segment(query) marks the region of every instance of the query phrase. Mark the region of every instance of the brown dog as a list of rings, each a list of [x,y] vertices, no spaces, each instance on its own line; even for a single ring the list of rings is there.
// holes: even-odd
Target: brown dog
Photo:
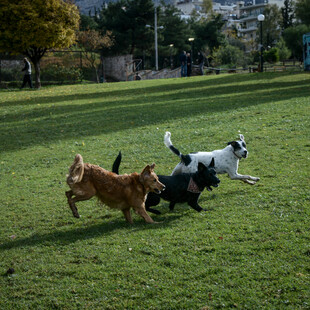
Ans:
[[[112,208],[118,209],[122,211],[126,219],[129,223],[133,223],[130,211],[131,207],[148,223],[155,223],[145,210],[145,202],[147,193],[152,192],[159,193],[165,188],[164,184],[160,183],[154,171],[155,164],[147,165],[140,174],[136,173],[120,175],[113,173],[95,165],[84,163],[81,155],[77,154],[72,165],[69,170],[69,174],[67,177],[67,183],[72,190],[66,192],[68,203],[74,216],[78,218],[80,217],[75,203],[79,201],[88,200],[94,196],[96,196],[105,204]],[[73,194],[76,197],[72,198]]]

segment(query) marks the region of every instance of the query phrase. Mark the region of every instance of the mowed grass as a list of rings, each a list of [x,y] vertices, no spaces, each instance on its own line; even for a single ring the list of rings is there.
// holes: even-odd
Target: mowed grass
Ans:
[[[0,192],[0,309],[271,309],[310,309],[310,204],[309,197],[310,125],[310,74],[264,73],[257,74],[204,76],[186,79],[159,80],[109,84],[50,87],[35,91],[0,91]],[[246,138],[249,157],[240,161],[239,172],[261,177],[260,182],[253,186],[220,175],[221,185],[212,192],[203,192],[199,203],[209,211],[198,213],[185,204],[176,205],[174,212],[169,211],[167,202],[162,201],[158,207],[162,215],[151,215],[153,219],[163,223],[150,225],[134,214],[134,225],[126,223],[122,213],[103,206],[94,199],[77,204],[81,215],[80,219],[73,218],[64,193],[68,188],[65,181],[67,171],[76,153],[82,154],[84,160],[110,169],[118,151],[122,150],[123,158],[120,169],[122,173],[140,172],[146,164],[156,163],[157,174],[170,174],[179,159],[163,145],[163,137],[166,130],[171,131],[173,144],[184,153],[225,148],[227,142],[235,140],[241,132]],[[6,272],[9,268],[15,269],[11,275]]]

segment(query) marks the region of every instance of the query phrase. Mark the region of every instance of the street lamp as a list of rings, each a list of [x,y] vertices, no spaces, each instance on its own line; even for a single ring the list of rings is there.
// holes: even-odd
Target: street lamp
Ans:
[[[158,47],[157,30],[158,28],[161,29],[165,28],[163,26],[157,27],[157,8],[155,5],[154,10],[154,25],[155,41],[155,68],[157,72],[158,70]],[[146,27],[153,27],[150,25],[146,25]]]
[[[191,61],[193,64],[193,41],[196,39],[192,38],[189,38],[188,40],[191,44]]]
[[[260,72],[261,72],[265,71],[263,69],[263,35],[262,37],[263,31],[263,22],[265,18],[266,17],[262,14],[259,14],[257,18],[260,24]]]
[[[169,45],[170,47],[170,63],[171,71],[173,69],[173,65],[172,54],[172,49],[174,45],[175,44],[171,44]]]

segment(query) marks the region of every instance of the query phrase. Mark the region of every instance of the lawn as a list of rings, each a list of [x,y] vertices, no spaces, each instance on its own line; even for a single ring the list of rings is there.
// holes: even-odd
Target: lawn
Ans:
[[[305,73],[288,73],[226,74],[190,78],[49,87],[37,91],[0,90],[0,224],[0,309],[198,309],[202,310],[223,309],[310,309],[310,168],[310,75]],[[156,163],[155,172],[169,175],[179,159],[164,146],[163,137],[166,130],[171,131],[173,144],[184,153],[225,148],[227,142],[237,139],[239,133],[244,134],[249,154],[248,158],[240,161],[239,173],[261,177],[260,182],[253,186],[219,175],[222,184],[211,192],[204,191],[200,198],[200,205],[208,211],[199,213],[184,204],[178,204],[172,213],[164,200],[158,207],[162,215],[150,214],[153,219],[162,223],[150,225],[134,214],[134,225],[126,223],[122,213],[103,206],[94,198],[77,204],[81,218],[74,218],[66,202],[66,174],[76,153],[81,153],[85,161],[110,169],[118,151],[122,151],[121,173],[140,172],[146,164]]]

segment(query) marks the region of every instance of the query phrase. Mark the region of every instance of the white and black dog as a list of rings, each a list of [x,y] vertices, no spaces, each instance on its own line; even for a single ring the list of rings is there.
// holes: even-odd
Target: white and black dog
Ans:
[[[164,140],[165,145],[175,154],[180,157],[181,161],[174,169],[171,175],[175,175],[183,173],[194,173],[197,169],[199,161],[208,167],[213,157],[215,160],[215,169],[218,174],[222,174],[227,173],[232,180],[241,180],[249,184],[254,185],[259,179],[258,177],[254,177],[249,175],[244,175],[238,174],[238,168],[239,160],[247,157],[248,153],[243,135],[240,133],[240,140],[238,141],[229,142],[225,148],[221,150],[215,150],[211,152],[203,152],[191,153],[187,155],[183,155],[180,151],[173,146],[170,138],[172,133],[166,131],[165,135]]]

